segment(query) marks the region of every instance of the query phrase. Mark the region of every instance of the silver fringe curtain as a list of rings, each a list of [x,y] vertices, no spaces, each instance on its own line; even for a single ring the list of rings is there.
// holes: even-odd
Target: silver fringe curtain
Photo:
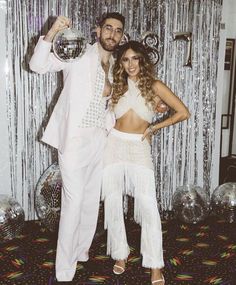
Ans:
[[[11,165],[11,188],[12,194],[23,206],[28,219],[35,219],[34,196],[35,186],[40,176],[49,165],[56,160],[56,152],[38,141],[44,129],[61,89],[61,74],[38,75],[31,72],[28,67],[28,62],[39,36],[47,31],[57,15],[64,15],[71,18],[74,27],[80,29],[90,40],[97,19],[103,13],[109,11],[120,11],[126,18],[126,31],[132,39],[141,40],[143,35],[149,31],[157,34],[159,39],[158,51],[160,55],[160,60],[157,66],[157,75],[164,82],[180,97],[189,108],[192,115],[189,121],[162,130],[153,140],[153,154],[156,171],[157,193],[162,211],[171,209],[171,199],[173,193],[179,185],[188,184],[196,184],[203,187],[207,191],[212,192],[212,157],[214,146],[216,107],[216,85],[219,38],[219,27],[222,5],[221,0],[136,0],[132,1],[110,0],[105,1],[85,0],[78,1],[60,0],[6,0],[6,9],[7,17],[6,26],[7,60],[8,68],[6,72],[7,90],[7,106],[9,142]],[[192,68],[184,66],[187,49],[185,41],[173,41],[173,32],[192,32]]]

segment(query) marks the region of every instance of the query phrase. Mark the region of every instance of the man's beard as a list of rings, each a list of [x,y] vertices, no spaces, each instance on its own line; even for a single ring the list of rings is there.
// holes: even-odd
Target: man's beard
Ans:
[[[113,40],[114,43],[115,43],[114,45],[110,46],[110,44],[108,44],[107,45],[106,40],[112,40],[112,39],[109,38],[109,39],[104,40],[103,38],[99,38],[99,41],[103,49],[107,51],[112,52],[115,50],[118,45],[118,44],[117,42]]]

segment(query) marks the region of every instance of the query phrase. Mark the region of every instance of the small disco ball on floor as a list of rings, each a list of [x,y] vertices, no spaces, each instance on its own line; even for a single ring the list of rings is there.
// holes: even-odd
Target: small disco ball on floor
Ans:
[[[185,186],[178,187],[173,197],[173,209],[176,217],[180,219],[182,222],[194,224],[204,220],[208,216],[210,208],[210,198],[209,194],[200,187],[195,185],[183,185]]]
[[[42,175],[39,180],[36,187],[36,208],[37,214],[42,223],[46,226],[47,229],[53,232],[57,230],[59,222],[60,217],[61,197],[61,193],[62,183],[61,176],[58,164],[54,163],[54,164],[50,165]]]
[[[21,233],[24,225],[25,217],[24,211],[20,204],[13,198],[6,195],[0,195],[0,241],[4,241],[13,239],[14,238]]]
[[[59,219],[60,221],[61,200],[62,180],[60,170],[58,164],[54,163],[47,168],[40,178],[37,184],[36,189],[36,208],[37,214],[42,223],[46,228],[52,232],[58,231]],[[95,237],[96,238],[102,235],[104,232],[103,219],[104,221],[103,206],[101,202],[100,207],[98,221]]]
[[[221,185],[217,187],[214,191],[212,195],[211,202],[212,210],[215,214],[229,223],[236,222],[236,183],[234,182],[229,182]]]

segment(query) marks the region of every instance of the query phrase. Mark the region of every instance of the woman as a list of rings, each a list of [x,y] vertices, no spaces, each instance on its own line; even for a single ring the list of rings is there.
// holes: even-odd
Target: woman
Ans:
[[[155,79],[153,66],[144,47],[141,43],[134,41],[130,41],[122,46],[119,50],[113,73],[114,80],[113,84],[112,107],[116,118],[116,122],[114,127],[109,134],[105,154],[102,192],[105,206],[105,226],[108,230],[107,247],[107,252],[116,261],[112,271],[116,274],[121,274],[125,271],[126,261],[130,252],[127,242],[123,213],[123,195],[127,194],[134,197],[134,220],[141,225],[141,253],[143,257],[142,265],[147,268],[151,268],[151,284],[164,285],[164,278],[160,270],[164,266],[162,242],[161,222],[157,206],[153,165],[151,155],[150,136],[161,128],[169,126],[189,118],[190,114],[185,106],[172,92],[165,84]],[[156,108],[160,101],[164,102],[175,111],[173,115],[162,122],[155,124],[151,124]]]

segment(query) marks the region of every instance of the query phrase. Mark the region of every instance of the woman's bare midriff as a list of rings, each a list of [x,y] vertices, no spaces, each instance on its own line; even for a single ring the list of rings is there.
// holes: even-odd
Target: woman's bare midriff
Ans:
[[[117,119],[116,123],[114,127],[116,129],[122,132],[132,133],[137,134],[143,134],[149,125],[149,122],[146,121],[142,119],[136,114],[134,110],[130,109],[129,111],[124,114],[121,118]]]

